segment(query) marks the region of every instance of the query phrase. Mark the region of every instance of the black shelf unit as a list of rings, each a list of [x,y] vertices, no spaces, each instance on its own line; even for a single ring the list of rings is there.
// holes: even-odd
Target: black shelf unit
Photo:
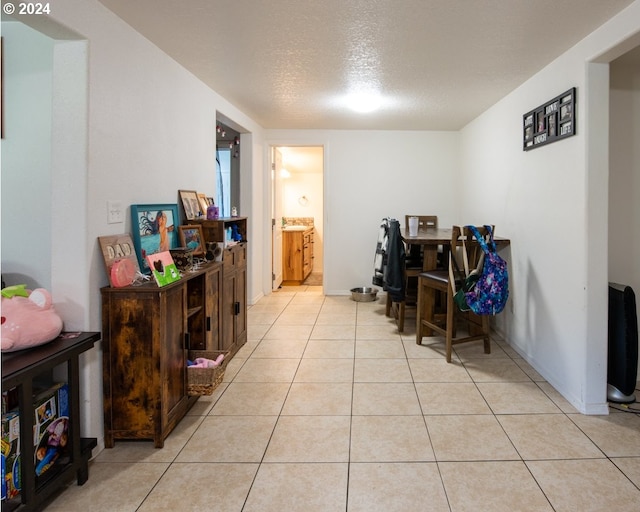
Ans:
[[[18,407],[20,418],[20,439],[22,483],[21,494],[16,498],[2,502],[2,512],[17,511],[24,512],[41,509],[55,493],[76,478],[78,485],[83,485],[88,479],[88,464],[92,450],[97,444],[96,438],[80,438],[80,405],[79,400],[80,378],[79,355],[92,348],[101,338],[100,332],[83,332],[74,334],[65,333],[51,342],[30,349],[2,354],[2,391],[14,388],[18,389]],[[71,444],[71,455],[68,463],[54,466],[40,477],[35,475],[33,435],[34,406],[33,402],[34,380],[62,364],[66,365],[70,404],[69,433]]]

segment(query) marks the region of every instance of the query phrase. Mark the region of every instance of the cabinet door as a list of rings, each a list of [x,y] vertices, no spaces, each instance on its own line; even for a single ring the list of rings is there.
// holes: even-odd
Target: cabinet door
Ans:
[[[187,297],[187,317],[188,349],[199,350],[205,350],[207,342],[206,315],[205,303],[206,301],[206,279],[205,274],[201,274],[186,281]]]
[[[105,422],[107,433],[107,446],[112,447],[113,432],[131,432],[131,437],[144,436],[149,437],[154,432],[154,425],[160,421],[161,395],[161,377],[158,372],[159,362],[159,341],[161,325],[155,320],[160,318],[161,311],[158,294],[148,294],[126,293],[108,293],[103,299],[103,330],[105,334],[103,354],[103,365],[105,397]]]
[[[236,301],[238,305],[237,308],[237,313],[235,317],[235,340],[238,349],[247,341],[247,275],[246,266],[238,269],[236,273],[235,286]]]
[[[303,258],[303,279],[306,279],[311,272],[312,264],[312,257],[311,255],[312,245],[310,241],[310,235],[304,235]]]
[[[158,349],[160,356],[159,364],[161,369],[163,392],[162,406],[164,411],[163,418],[163,426],[168,423],[175,409],[188,399],[186,387],[186,366],[187,354],[185,343],[186,324],[185,320],[186,302],[186,291],[184,286],[177,286],[163,294],[164,305],[164,314],[161,322],[165,335],[157,337],[162,345]]]
[[[235,304],[236,274],[235,270],[230,272],[225,269],[223,277],[223,288],[222,309],[220,317],[222,324],[222,337],[220,350],[228,350],[233,352],[235,349],[235,312],[236,308]]]
[[[285,232],[283,240],[285,241],[283,249],[283,280],[303,280],[303,239],[302,232]]]
[[[221,297],[221,267],[217,266],[216,268],[207,272],[206,277],[205,311],[206,321],[206,350],[219,350],[221,339],[220,299]]]

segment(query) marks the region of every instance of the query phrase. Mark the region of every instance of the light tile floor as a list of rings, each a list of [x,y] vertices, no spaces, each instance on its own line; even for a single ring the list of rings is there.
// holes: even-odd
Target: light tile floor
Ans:
[[[283,288],[249,309],[249,341],[229,363],[223,383],[211,397],[202,397],[166,441],[164,449],[154,449],[151,442],[116,442],[115,448],[102,451],[90,464],[90,479],[82,488],[72,484],[47,507],[46,511],[261,511],[349,511],[445,511],[449,512],[550,511],[640,511],[640,416],[613,410],[609,416],[582,416],[503,341],[493,339],[491,355],[485,355],[478,343],[457,348],[452,365],[445,362],[440,338],[425,339],[422,347],[415,344],[413,319],[408,319],[406,333],[399,334],[393,321],[384,316],[384,299],[371,303],[355,303],[347,297],[324,297],[320,286]]]

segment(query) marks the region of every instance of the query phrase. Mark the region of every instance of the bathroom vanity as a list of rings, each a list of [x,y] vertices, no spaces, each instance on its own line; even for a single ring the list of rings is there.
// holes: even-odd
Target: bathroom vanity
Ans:
[[[309,275],[313,268],[314,226],[286,226],[283,230],[283,285],[300,285]]]

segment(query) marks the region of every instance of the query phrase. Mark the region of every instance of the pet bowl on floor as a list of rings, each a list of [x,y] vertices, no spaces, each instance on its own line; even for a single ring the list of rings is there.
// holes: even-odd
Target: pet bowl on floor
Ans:
[[[377,297],[378,290],[374,288],[368,287],[357,287],[350,290],[351,292],[352,300],[359,302],[366,302],[375,301]]]

